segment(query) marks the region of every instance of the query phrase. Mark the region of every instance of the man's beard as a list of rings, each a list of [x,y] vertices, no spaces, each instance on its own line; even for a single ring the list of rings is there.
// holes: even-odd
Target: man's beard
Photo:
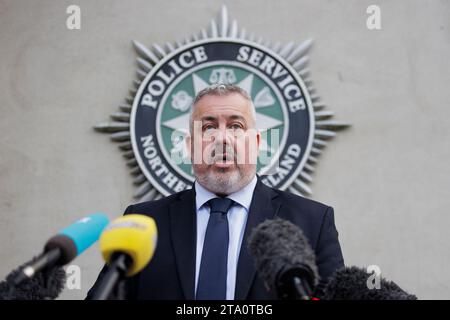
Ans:
[[[247,185],[253,178],[256,172],[256,165],[253,171],[249,168],[243,172],[241,168],[238,167],[230,172],[227,168],[222,169],[218,168],[214,172],[202,173],[197,173],[194,165],[194,173],[198,182],[204,187],[208,190],[216,194],[225,196],[238,191]]]

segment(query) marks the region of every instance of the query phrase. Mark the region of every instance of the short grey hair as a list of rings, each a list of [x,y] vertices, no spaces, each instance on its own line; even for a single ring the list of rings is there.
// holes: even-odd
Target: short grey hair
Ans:
[[[216,83],[201,90],[197,94],[193,101],[190,112],[190,130],[192,133],[192,119],[194,111],[194,107],[203,97],[208,96],[214,95],[221,96],[225,96],[231,94],[236,93],[240,95],[247,100],[250,104],[251,111],[251,115],[255,124],[256,124],[256,113],[254,105],[251,97],[249,93],[240,87],[236,85],[232,84],[220,83]]]

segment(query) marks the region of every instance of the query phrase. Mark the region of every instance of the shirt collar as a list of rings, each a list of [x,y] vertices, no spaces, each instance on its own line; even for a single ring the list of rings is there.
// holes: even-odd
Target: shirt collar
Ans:
[[[226,198],[229,198],[238,203],[248,211],[249,211],[250,206],[253,194],[257,181],[256,174],[251,182],[241,189],[227,196]],[[218,196],[206,189],[195,180],[196,204],[196,209],[198,210],[207,202],[212,199]]]

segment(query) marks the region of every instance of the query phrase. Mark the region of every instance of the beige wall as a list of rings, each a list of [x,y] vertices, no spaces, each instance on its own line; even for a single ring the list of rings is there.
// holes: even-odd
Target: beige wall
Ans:
[[[352,122],[353,127],[339,134],[322,155],[312,185],[315,199],[334,206],[341,243],[347,265],[379,265],[384,276],[422,298],[450,299],[450,276],[446,271],[450,262],[449,228],[450,216],[447,211],[450,206],[449,182],[450,84],[450,1],[297,1],[86,1],[61,1],[1,0],[0,8],[0,278],[38,252],[47,238],[61,228],[80,217],[96,211],[107,212],[112,219],[120,214],[132,199],[133,186],[128,170],[117,148],[106,136],[93,131],[92,125],[107,120],[126,96],[135,72],[135,53],[131,44],[132,38],[148,44],[181,39],[207,25],[225,2],[231,15],[249,30],[274,41],[301,41],[313,36],[315,43],[311,56],[312,75],[319,93],[337,115],[336,119]],[[82,269],[82,286],[80,290],[66,290],[61,297],[69,299],[83,299],[102,265],[97,245],[74,261]],[[71,4],[80,5],[82,13],[81,31],[70,31],[65,27],[66,7]],[[371,3],[381,6],[382,30],[370,32],[366,27],[366,9]]]

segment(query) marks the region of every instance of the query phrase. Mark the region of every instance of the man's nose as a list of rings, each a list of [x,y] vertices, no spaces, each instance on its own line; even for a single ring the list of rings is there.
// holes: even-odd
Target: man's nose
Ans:
[[[225,126],[227,125],[221,125],[217,131],[216,132],[216,139],[215,137],[216,143],[230,144],[231,142],[231,138],[233,137],[232,130],[229,129]]]

